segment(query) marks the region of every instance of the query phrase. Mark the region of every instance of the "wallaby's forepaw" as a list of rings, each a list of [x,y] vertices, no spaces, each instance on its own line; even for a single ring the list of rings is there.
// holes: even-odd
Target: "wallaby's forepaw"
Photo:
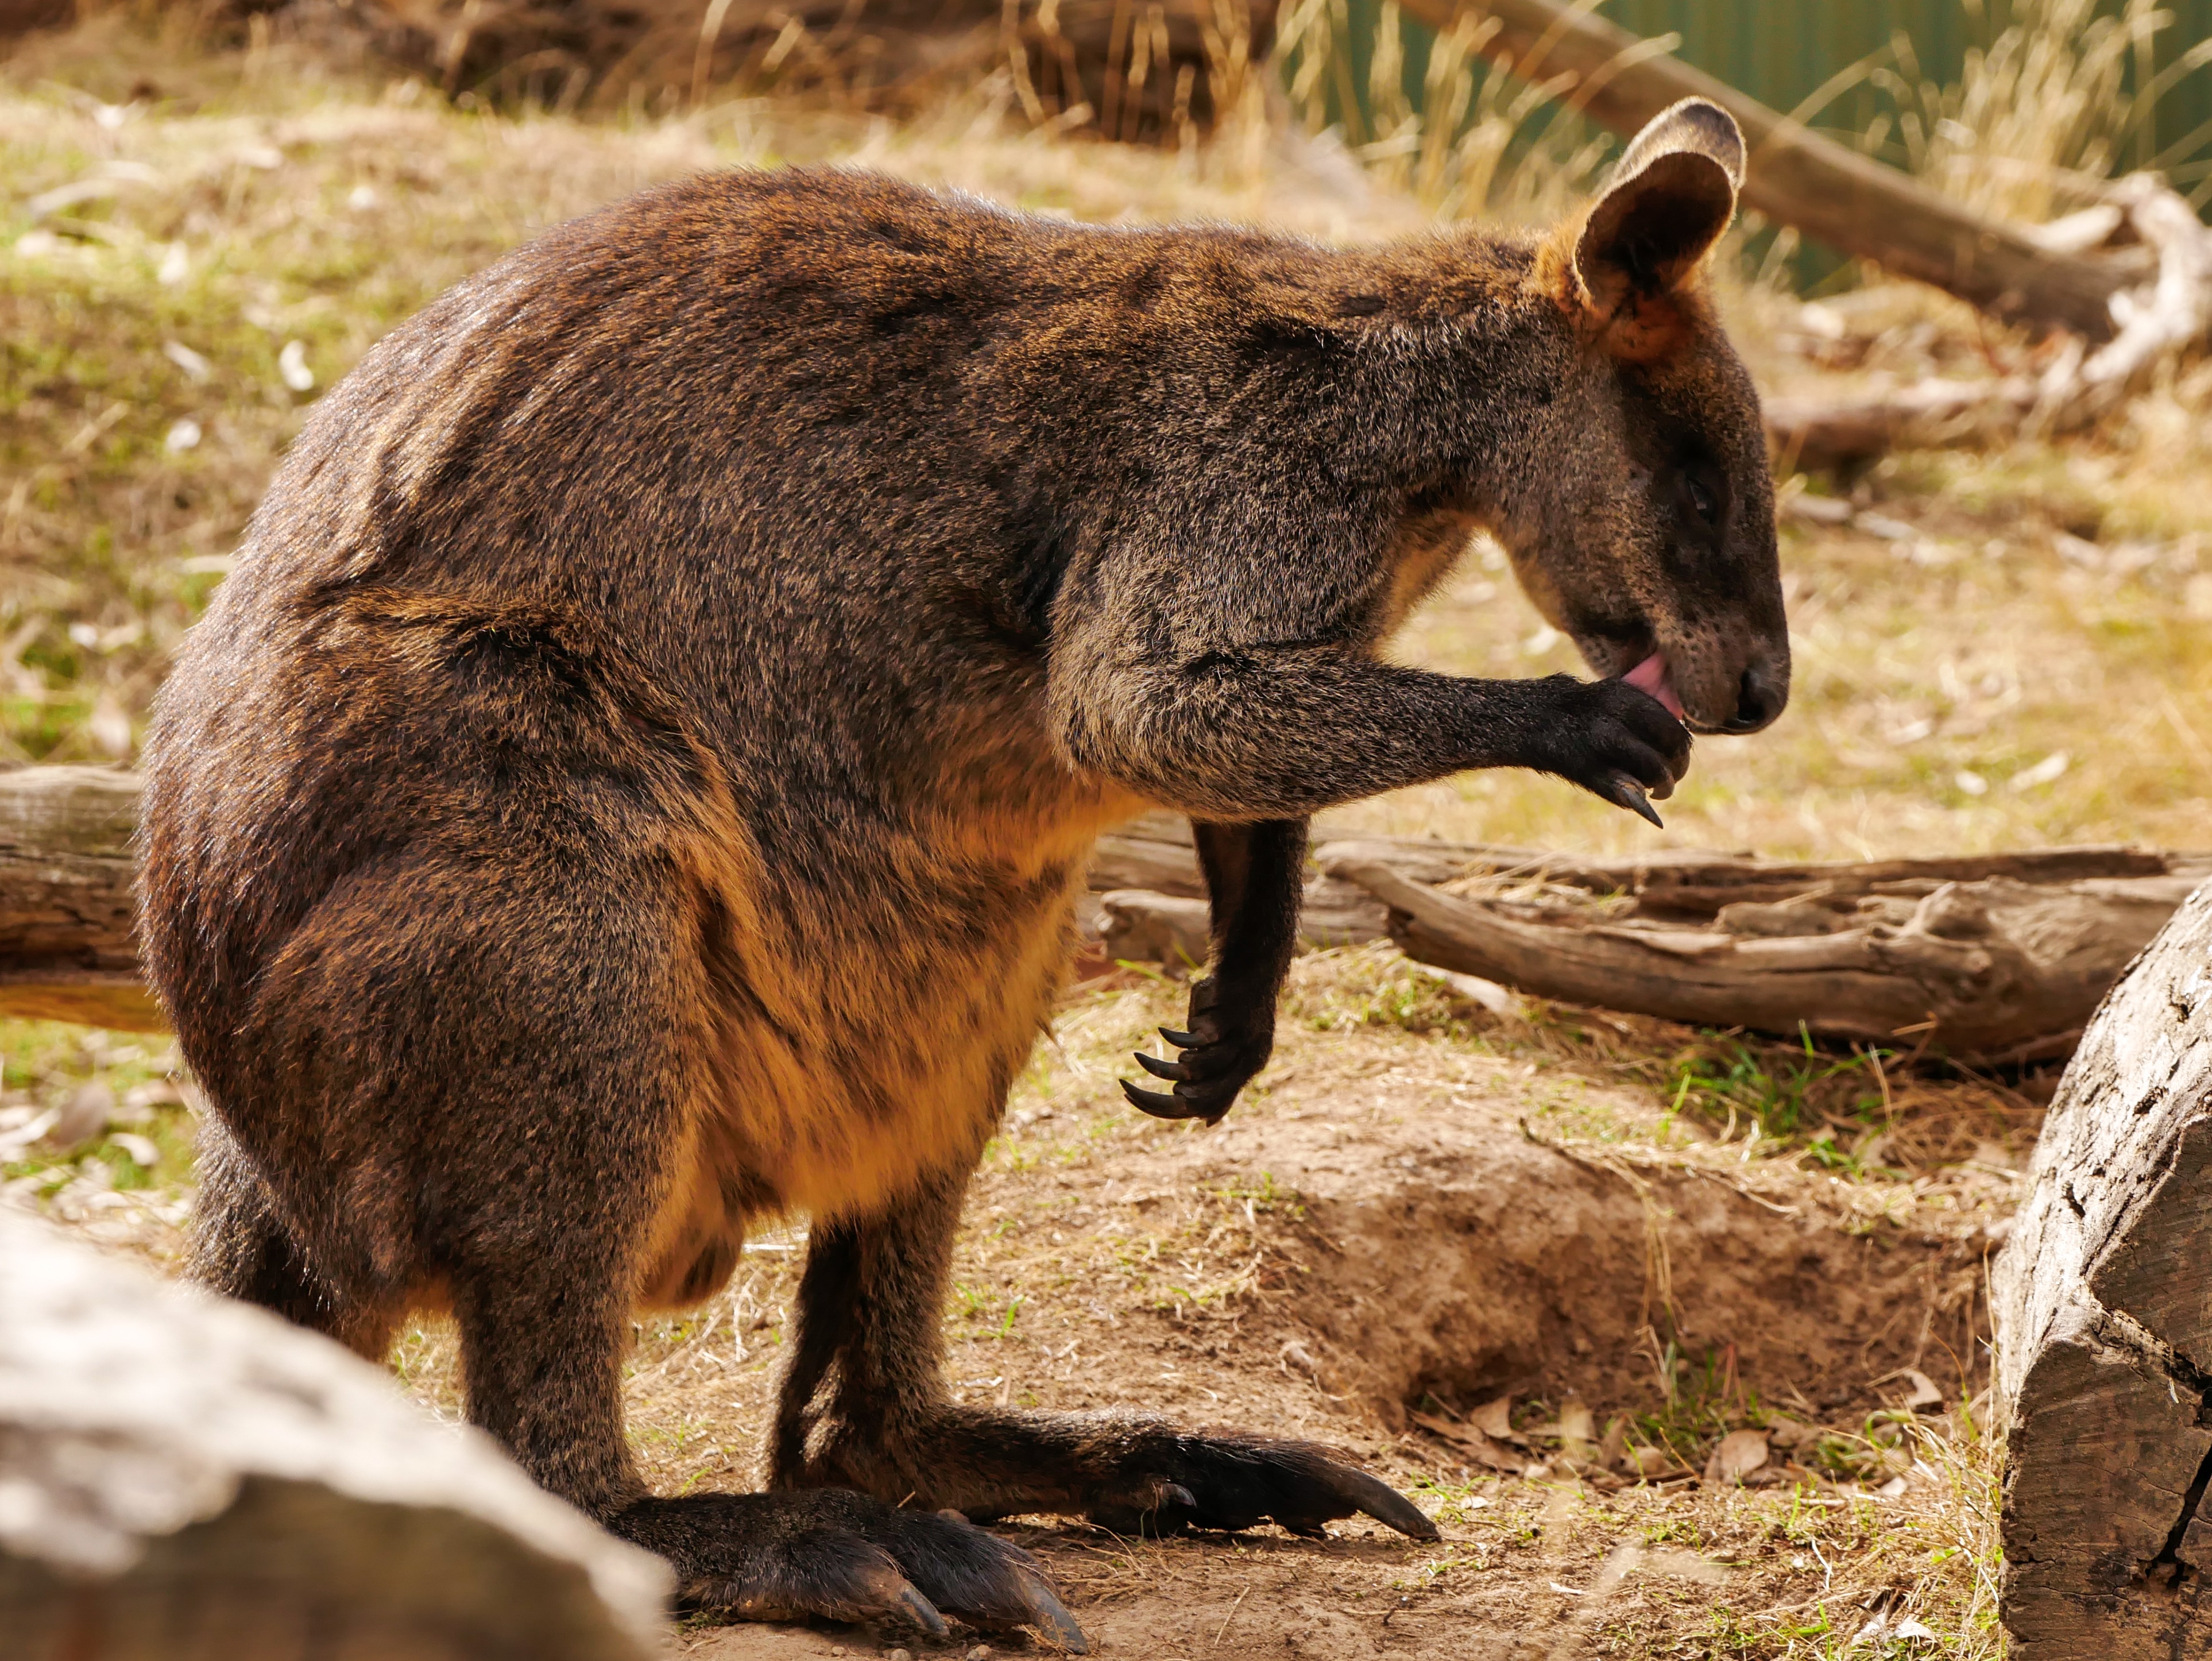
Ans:
[[[1374,1476],[1338,1461],[1316,1445],[1258,1438],[1172,1436],[1137,1463],[1153,1467],[1133,1482],[1134,1493],[1090,1508],[1091,1519],[1117,1532],[1170,1534],[1191,1527],[1234,1531],[1270,1518],[1294,1534],[1320,1537],[1327,1522],[1362,1512],[1416,1540],[1438,1539],[1437,1525],[1403,1496]]]
[[[1274,1023],[1272,987],[1265,1001],[1224,998],[1212,977],[1196,982],[1192,988],[1188,1031],[1160,1028],[1162,1037],[1183,1052],[1171,1062],[1139,1051],[1134,1059],[1148,1074],[1175,1084],[1171,1093],[1146,1090],[1123,1080],[1121,1088],[1131,1104],[1151,1116],[1170,1119],[1200,1119],[1209,1125],[1219,1123],[1243,1086],[1263,1068],[1272,1051]]]
[[[1665,800],[1688,768],[1692,743],[1691,732],[1656,697],[1622,680],[1580,681],[1558,675],[1540,683],[1558,699],[1556,715],[1540,738],[1540,751],[1532,763],[1657,824],[1662,823],[1646,798]]]
[[[723,1609],[746,1620],[821,1618],[843,1621],[887,1620],[911,1624],[936,1640],[948,1635],[942,1610],[986,1630],[1033,1628],[1070,1652],[1086,1653],[1084,1636],[1030,1554],[965,1522],[933,1512],[902,1510],[845,1489],[644,1499],[608,1520],[612,1531],[669,1560],[678,1573],[679,1600],[689,1608]]]

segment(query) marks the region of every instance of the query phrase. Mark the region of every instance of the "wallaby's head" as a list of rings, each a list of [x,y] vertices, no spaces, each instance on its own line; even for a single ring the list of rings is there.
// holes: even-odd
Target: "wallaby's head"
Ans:
[[[1535,270],[1547,333],[1557,329],[1565,377],[1537,423],[1532,451],[1506,484],[1498,526],[1528,595],[1601,676],[1624,676],[1660,698],[1696,732],[1751,733],[1774,721],[1788,698],[1790,652],[1778,563],[1771,480],[1756,391],[1717,319],[1705,275],[1708,257],[1732,220],[1746,153],[1735,121],[1715,104],[1690,99],[1656,116],[1627,147],[1607,187],[1584,213],[1546,239]]]

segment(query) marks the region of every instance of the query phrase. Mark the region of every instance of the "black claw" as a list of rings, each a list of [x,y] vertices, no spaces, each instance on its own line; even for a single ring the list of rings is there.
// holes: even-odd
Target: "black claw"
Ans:
[[[917,1590],[909,1585],[899,1592],[895,1600],[896,1609],[925,1631],[933,1640],[943,1641],[949,1634],[949,1628],[937,1609]]]
[[[1348,1471],[1347,1497],[1354,1500],[1364,1513],[1408,1536],[1416,1540],[1433,1541],[1441,1537],[1436,1524],[1394,1488],[1364,1472]]]
[[[1171,1095],[1143,1089],[1127,1080],[1121,1080],[1121,1084],[1124,1095],[1130,1104],[1146,1114],[1164,1119],[1181,1120],[1205,1116],[1205,1110],[1193,1106]]]
[[[1644,787],[1637,781],[1624,773],[1613,774],[1607,791],[1600,793],[1616,804],[1637,813],[1656,827],[1664,830],[1664,822],[1651,805]]]
[[[1180,1063],[1163,1060],[1144,1052],[1136,1052],[1134,1058],[1142,1068],[1155,1077],[1173,1081],[1182,1081],[1189,1076],[1186,1068]]]
[[[1190,1048],[1197,1042],[1195,1035],[1188,1031],[1163,1027],[1158,1029],[1161,1037],[1172,1045],[1180,1048]]]
[[[1169,1482],[1165,1486],[1160,1500],[1163,1505],[1172,1504],[1195,1510],[1198,1501],[1191,1490],[1179,1483]]]
[[[1031,1619],[1029,1623],[1050,1637],[1060,1648],[1070,1653],[1080,1655],[1089,1653],[1087,1641],[1078,1622],[1041,1578],[1030,1577],[1024,1585],[1025,1600]]]

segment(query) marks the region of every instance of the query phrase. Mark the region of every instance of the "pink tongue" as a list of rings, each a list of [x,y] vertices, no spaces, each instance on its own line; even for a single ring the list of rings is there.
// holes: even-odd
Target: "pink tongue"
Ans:
[[[1656,699],[1679,721],[1684,720],[1684,708],[1672,686],[1667,662],[1662,654],[1655,653],[1623,676],[1625,683],[1637,687]]]

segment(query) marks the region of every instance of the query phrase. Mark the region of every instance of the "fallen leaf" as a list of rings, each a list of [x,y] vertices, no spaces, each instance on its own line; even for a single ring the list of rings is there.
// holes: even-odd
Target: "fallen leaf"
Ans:
[[[1805,1445],[1817,1439],[1820,1433],[1817,1428],[1779,1415],[1771,1417],[1765,1427],[1765,1433],[1771,1445],[1784,1449],[1793,1449]]]
[[[1424,974],[1435,979],[1466,1000],[1501,1018],[1511,1018],[1520,1013],[1520,1001],[1516,994],[1499,983],[1467,973],[1418,963],[1411,964]]]
[[[1597,1438],[1594,1416],[1589,1407],[1578,1399],[1570,1397],[1560,1408],[1557,1433],[1565,1450],[1575,1457],[1586,1457]]]
[[[1617,1415],[1609,1421],[1597,1455],[1600,1463],[1607,1469],[1616,1469],[1623,1468],[1626,1449],[1626,1420]]]
[[[40,1113],[35,1113],[26,1121],[13,1126],[0,1135],[0,1162],[9,1162],[19,1157],[22,1152],[45,1137],[61,1116],[61,1108],[50,1108]]]
[[[213,374],[213,367],[209,359],[200,353],[178,341],[172,340],[165,343],[162,349],[163,356],[192,381],[201,383],[208,381]]]
[[[1486,1435],[1498,1440],[1526,1445],[1526,1438],[1513,1429],[1510,1420],[1512,1399],[1510,1396],[1503,1396],[1474,1409],[1468,1415],[1469,1422]]]
[[[1471,1425],[1458,1425],[1431,1415],[1417,1412],[1409,1415],[1416,1425],[1465,1451],[1474,1459],[1493,1469],[1515,1474],[1521,1473],[1524,1463],[1522,1457]]]
[[[2017,793],[2052,782],[2066,772],[2071,760],[2067,751],[2060,751],[2052,753],[2014,776],[2008,782],[2008,788]]]
[[[1764,1431],[1747,1429],[1729,1433],[1715,1447],[1705,1469],[1705,1480],[1712,1484],[1741,1483],[1744,1476],[1766,1464],[1770,1456],[1768,1439]]]
[[[1905,1405],[1914,1412],[1941,1410],[1944,1402],[1943,1393],[1924,1372],[1908,1368],[1902,1375],[1911,1389]]]

